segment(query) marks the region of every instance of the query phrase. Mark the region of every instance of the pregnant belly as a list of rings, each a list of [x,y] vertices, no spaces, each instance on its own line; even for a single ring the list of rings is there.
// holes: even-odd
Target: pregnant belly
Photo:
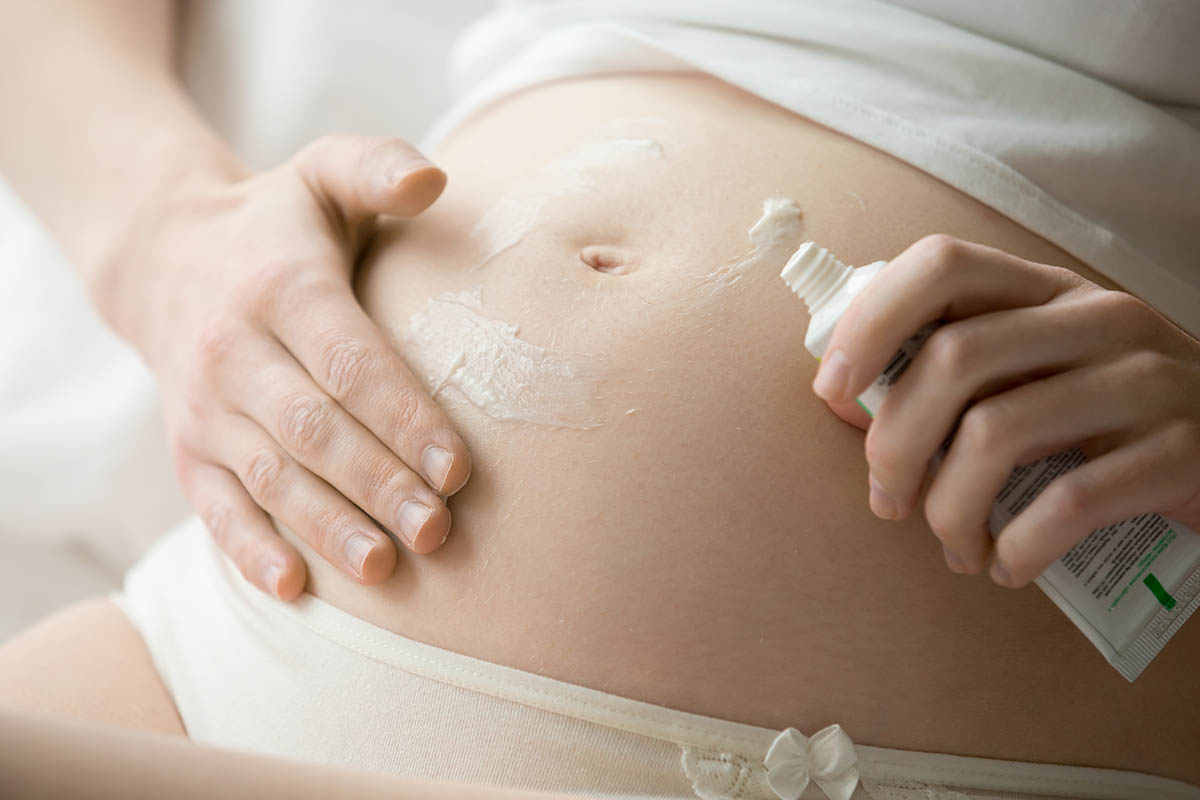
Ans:
[[[871,149],[708,78],[628,76],[560,83],[519,94],[475,117],[435,155],[451,177],[445,197],[423,217],[387,231],[362,266],[358,290],[365,305],[436,392],[473,451],[475,471],[466,489],[450,501],[454,527],[444,547],[432,556],[405,558],[383,587],[360,588],[309,556],[313,593],[377,625],[454,651],[649,702],[757,725],[811,730],[838,721],[863,743],[976,755],[1127,767],[1200,779],[1187,759],[1200,742],[1179,698],[1200,707],[1187,667],[1200,661],[1198,630],[1185,631],[1136,685],[1128,686],[1037,590],[1008,591],[945,570],[937,543],[921,520],[885,524],[868,513],[861,433],[836,419],[808,388],[817,366],[801,347],[807,316],[777,276],[782,251],[811,238],[856,264],[892,256],[924,233],[943,231],[1095,275],[1051,245],[936,180]],[[769,197],[792,200],[777,207],[779,242],[762,229],[747,237]],[[1156,728],[1130,732],[1129,720],[1154,715]]]

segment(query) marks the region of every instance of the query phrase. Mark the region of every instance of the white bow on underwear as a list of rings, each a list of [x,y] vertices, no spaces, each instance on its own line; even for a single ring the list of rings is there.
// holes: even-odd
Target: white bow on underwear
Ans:
[[[852,740],[837,724],[824,728],[808,738],[793,728],[786,729],[777,736],[765,756],[764,763],[767,769],[767,783],[781,800],[798,800],[804,792],[811,778],[830,800],[850,800],[859,780],[859,773],[856,767],[857,757]]]

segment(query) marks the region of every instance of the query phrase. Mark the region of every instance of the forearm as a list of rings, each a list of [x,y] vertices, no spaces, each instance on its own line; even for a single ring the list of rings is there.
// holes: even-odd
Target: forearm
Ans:
[[[30,798],[70,797],[85,800],[156,798],[240,798],[287,797],[299,800],[318,798],[373,798],[437,800],[551,800],[551,795],[477,787],[340,769],[197,746],[178,739],[44,717],[22,716],[0,711],[0,783],[7,796]]]
[[[43,220],[61,246],[95,290],[112,253],[147,208],[156,204],[170,186],[212,174],[229,175],[237,170],[236,160],[190,105],[172,72],[173,4],[168,0],[52,0],[0,0],[0,139],[0,171]]]

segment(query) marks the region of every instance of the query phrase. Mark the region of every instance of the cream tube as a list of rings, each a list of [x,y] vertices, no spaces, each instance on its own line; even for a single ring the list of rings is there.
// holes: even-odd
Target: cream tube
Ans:
[[[1147,513],[1095,530],[1037,577],[1036,583],[1128,681],[1134,681],[1200,604],[1200,533],[1158,515]],[[781,278],[807,305],[812,315],[804,346],[819,359],[825,354],[836,323],[853,298],[886,264],[881,261],[857,269],[846,266],[822,248],[808,241],[795,252],[781,272]],[[1049,482],[1086,461],[1081,450],[1074,449],[1016,468],[995,500],[989,519],[989,530],[994,538],[1012,518],[1032,502]],[[930,323],[907,340],[889,362],[881,376],[856,400],[873,417],[889,390],[939,323]]]

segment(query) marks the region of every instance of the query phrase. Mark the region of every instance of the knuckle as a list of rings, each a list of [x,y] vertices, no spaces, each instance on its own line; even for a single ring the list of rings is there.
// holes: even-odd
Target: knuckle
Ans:
[[[395,428],[397,441],[403,438],[416,426],[421,413],[422,404],[418,395],[411,389],[405,388],[397,391],[393,396],[391,402],[392,417]]]
[[[329,270],[329,262],[318,258],[302,263],[297,263],[287,287],[282,290],[276,306],[275,316],[312,320],[317,319],[329,305],[330,299],[347,300],[349,289],[345,281]]]
[[[1064,523],[1078,524],[1079,521],[1085,519],[1092,505],[1091,491],[1082,481],[1068,473],[1054,480],[1044,491],[1044,499],[1051,518]]]
[[[332,422],[332,409],[330,400],[301,394],[288,397],[283,403],[279,418],[279,429],[281,441],[295,453],[310,453],[322,443],[327,435]]]
[[[947,234],[936,233],[922,237],[913,246],[913,250],[925,268],[937,273],[949,272],[956,268],[961,259],[964,243],[960,240]]]
[[[1177,331],[1159,312],[1138,297],[1120,290],[1103,290],[1095,292],[1094,302],[1100,305],[1100,311],[1095,318],[1106,321],[1103,324],[1120,333],[1127,342],[1149,347],[1163,347],[1164,343],[1174,341]]]
[[[948,376],[962,375],[978,359],[978,349],[977,338],[970,333],[968,326],[961,324],[952,324],[943,326],[934,332],[922,348],[927,352],[932,364],[939,373]]]
[[[1153,327],[1157,329],[1158,315],[1154,310],[1140,299],[1127,292],[1119,290],[1101,290],[1093,293],[1091,300],[1092,312],[1098,317],[1110,320],[1115,324],[1136,334],[1144,333]]]
[[[202,375],[209,380],[222,368],[237,346],[240,335],[231,325],[214,323],[205,325],[196,336],[194,347]]]
[[[950,505],[944,502],[931,492],[926,498],[924,509],[926,521],[930,529],[939,540],[946,544],[958,542],[966,538],[964,525],[961,518]]]
[[[402,469],[398,469],[395,463],[386,458],[376,458],[359,470],[359,478],[362,482],[361,492],[369,508],[377,510],[390,510],[390,506],[394,504],[406,488]]]
[[[299,268],[296,262],[292,259],[281,256],[274,256],[263,259],[255,268],[247,271],[246,277],[241,286],[241,301],[246,311],[257,319],[265,318],[282,303],[296,283]]]
[[[201,516],[205,526],[221,548],[228,552],[232,543],[231,538],[233,519],[233,510],[231,506],[222,502],[214,502],[202,509]]]
[[[1200,419],[1183,419],[1172,425],[1165,432],[1166,448],[1170,453],[1187,458],[1194,458],[1200,454]]]
[[[971,406],[962,417],[956,439],[961,439],[966,446],[976,452],[992,453],[998,451],[1006,442],[1011,441],[1016,428],[1009,412],[1001,402],[993,399],[986,399]]]
[[[1041,573],[1035,562],[1036,558],[1027,545],[1023,543],[1002,535],[995,542],[995,558],[1006,567],[1015,580],[1023,580],[1023,576]]]
[[[170,426],[196,442],[205,441],[203,432],[214,415],[219,413],[225,402],[219,391],[225,381],[217,372],[216,362],[202,365],[200,369],[181,376],[178,381],[178,391],[168,395],[169,417]]]
[[[1125,359],[1125,367],[1129,374],[1128,379],[1138,385],[1149,387],[1165,384],[1164,388],[1169,391],[1173,381],[1174,374],[1178,368],[1178,364],[1173,358],[1155,350],[1144,349],[1136,351],[1128,355]]]
[[[879,477],[886,485],[899,467],[899,459],[894,448],[887,438],[883,430],[884,426],[877,424],[872,424],[868,430],[864,444],[865,456],[872,473]]]
[[[321,362],[324,366],[327,386],[332,395],[340,400],[362,390],[370,365],[377,357],[368,347],[353,339],[342,336],[336,336],[322,345]]]
[[[276,495],[286,464],[284,456],[274,449],[266,448],[253,453],[247,461],[241,475],[242,482],[252,497],[261,505],[265,504]]]
[[[345,539],[349,522],[344,512],[332,507],[326,507],[317,511],[312,520],[312,529],[310,544],[328,558],[340,558],[342,554],[342,543]]]
[[[1002,535],[995,541],[995,558],[1006,567],[1016,585],[1020,585],[1034,579],[1044,571],[1061,554],[1047,549],[1047,543],[1044,536],[1033,538],[1029,536],[1015,537]],[[1056,539],[1061,539],[1064,544],[1069,541],[1073,543],[1081,540],[1090,530],[1074,526],[1065,528],[1056,526],[1053,534]],[[1061,552],[1067,552],[1072,545],[1066,545],[1061,548]]]
[[[242,575],[252,583],[256,583],[258,575],[254,566],[261,556],[260,548],[252,537],[244,535],[239,528],[233,508],[225,503],[215,503],[201,512],[202,520],[217,546],[233,561]]]
[[[1084,294],[1089,294],[1106,291],[1097,284],[1068,268],[1052,264],[1037,263],[1037,267],[1053,276],[1060,287],[1060,294],[1072,294],[1078,296]]]
[[[213,401],[211,394],[214,382],[210,382],[207,388],[197,385],[189,386],[182,399],[177,420],[181,428],[190,432],[198,432],[214,412]]]

